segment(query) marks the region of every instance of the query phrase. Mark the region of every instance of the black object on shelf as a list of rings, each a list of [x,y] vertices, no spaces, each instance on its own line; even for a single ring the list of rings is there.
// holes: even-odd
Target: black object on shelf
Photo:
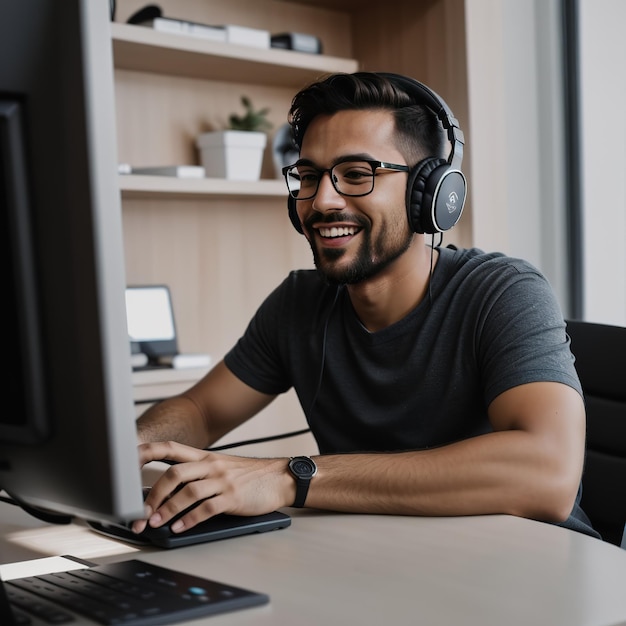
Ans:
[[[141,24],[148,21],[152,20],[156,18],[162,17],[162,9],[157,5],[153,4],[149,4],[135,12],[135,13],[128,18],[127,23],[132,24]]]
[[[318,54],[322,54],[322,44],[320,39],[314,35],[299,33],[282,33],[271,36],[271,47],[291,50],[305,53]]]

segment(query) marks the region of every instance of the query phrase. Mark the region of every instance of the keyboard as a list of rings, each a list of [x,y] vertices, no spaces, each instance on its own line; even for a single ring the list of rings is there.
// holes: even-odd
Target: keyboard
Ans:
[[[94,566],[90,568],[17,579],[2,583],[12,609],[16,624],[86,624],[85,618],[95,624],[125,626],[154,626],[179,622],[268,603],[270,598],[264,594],[183,573],[137,560],[131,560],[112,564]]]

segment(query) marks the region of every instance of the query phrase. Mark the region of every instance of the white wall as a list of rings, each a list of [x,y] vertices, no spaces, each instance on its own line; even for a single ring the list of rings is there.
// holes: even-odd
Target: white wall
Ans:
[[[581,91],[583,196],[584,216],[583,223],[584,317],[589,320],[626,326],[626,35],[626,0],[579,0]]]
[[[543,271],[553,286],[566,313],[568,299],[566,261],[566,235],[564,183],[565,172],[562,104],[561,51],[559,0],[466,0],[466,17],[468,58],[470,126],[472,133],[468,144],[472,165],[471,183],[474,243],[485,250],[497,250],[529,260]]]
[[[562,30],[560,0],[465,0],[468,63],[470,135],[468,145],[472,166],[471,188],[474,242],[477,246],[525,258],[540,268],[552,283],[566,316],[570,316],[566,240],[565,150],[563,108]],[[584,206],[584,319],[626,325],[626,129],[626,38],[622,32],[626,23],[626,0],[580,0],[581,75]]]

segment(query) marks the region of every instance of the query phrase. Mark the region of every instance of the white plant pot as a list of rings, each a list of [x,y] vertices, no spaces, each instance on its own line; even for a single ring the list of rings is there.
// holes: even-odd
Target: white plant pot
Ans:
[[[263,159],[263,154],[267,140],[267,135],[263,132],[226,130],[204,133],[198,136],[196,144],[200,152],[201,163],[205,170],[206,177],[233,180],[259,180]]]

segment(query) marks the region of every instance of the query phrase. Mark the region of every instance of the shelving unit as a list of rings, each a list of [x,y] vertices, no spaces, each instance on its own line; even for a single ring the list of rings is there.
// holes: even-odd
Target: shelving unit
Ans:
[[[114,61],[116,69],[217,81],[259,84],[298,88],[325,73],[357,71],[358,61],[328,56],[307,54],[279,49],[260,49],[226,43],[208,41],[188,36],[158,32],[146,27],[117,23],[111,25]],[[155,198],[160,196],[171,198],[257,196],[281,197],[285,195],[284,184],[279,180],[263,180],[253,183],[212,179],[194,180],[160,177],[120,175],[120,187],[123,198]]]
[[[204,368],[188,368],[184,369],[156,369],[142,370],[133,372],[132,377],[134,392],[134,401],[139,405],[152,403],[173,394],[182,392],[206,374],[208,370]]]
[[[116,67],[131,70],[188,76],[195,78],[210,78],[214,80],[262,84],[297,88],[325,73],[356,71],[358,64],[356,60],[301,53],[282,49],[262,49],[226,43],[208,41],[188,36],[158,32],[146,27],[114,23],[112,29],[114,60]]]

